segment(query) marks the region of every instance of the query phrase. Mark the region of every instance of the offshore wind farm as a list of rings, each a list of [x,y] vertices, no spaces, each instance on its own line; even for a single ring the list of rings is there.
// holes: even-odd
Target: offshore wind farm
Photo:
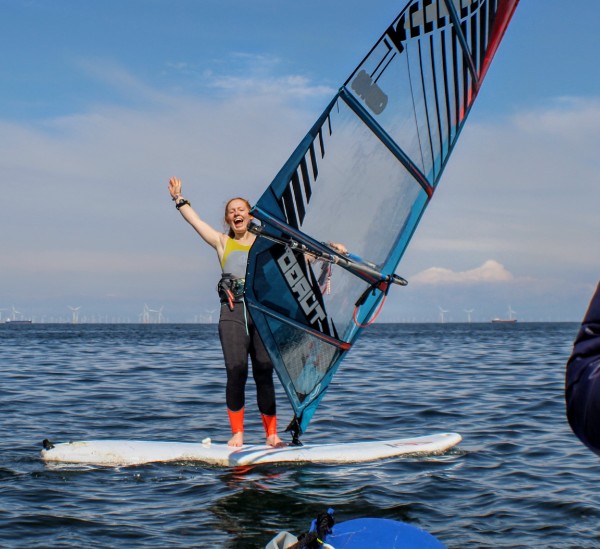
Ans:
[[[154,309],[144,303],[141,311],[137,314],[125,315],[95,312],[86,312],[82,306],[65,306],[68,312],[58,309],[52,312],[41,313],[33,311],[23,313],[15,307],[7,308],[0,308],[0,323],[15,324],[35,323],[44,324],[48,323],[73,324],[120,324],[124,323],[157,324],[170,323],[170,319],[163,314],[164,306]],[[205,315],[198,315],[189,322],[207,323],[205,319],[210,318]],[[1,314],[5,311],[11,311],[8,313]]]
[[[50,323],[73,324],[169,324],[174,323],[189,324],[216,324],[219,319],[219,309],[214,308],[201,310],[184,317],[177,315],[171,317],[168,309],[163,305],[151,306],[144,302],[139,310],[132,309],[131,313],[114,313],[78,306],[65,305],[64,307],[56,307],[49,311],[42,311],[29,308],[27,309],[13,306],[0,308],[0,324]],[[438,306],[436,311],[432,310],[428,318],[418,320],[414,318],[401,318],[388,323],[414,324],[427,323],[453,324],[458,323],[512,323],[517,322],[516,311],[509,306],[504,316],[500,315],[477,315],[475,309],[461,309],[460,315],[453,315],[451,310]],[[553,320],[539,318],[528,322],[548,322]]]
[[[22,312],[14,306],[10,307],[0,308],[0,324],[48,323],[73,324],[159,324],[182,323],[213,324],[218,322],[218,309],[206,309],[184,318],[171,319],[164,305],[152,307],[145,302],[138,313],[132,310],[131,314],[119,314],[94,310],[87,310],[82,306],[65,306],[66,311],[58,306],[49,312],[41,312],[34,310],[26,309]]]

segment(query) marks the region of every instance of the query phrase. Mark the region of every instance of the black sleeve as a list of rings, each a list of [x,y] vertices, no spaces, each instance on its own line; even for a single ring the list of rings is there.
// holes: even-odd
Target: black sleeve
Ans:
[[[592,450],[600,455],[600,282],[591,301],[573,346],[573,351],[567,363],[565,392],[568,421],[574,433]]]

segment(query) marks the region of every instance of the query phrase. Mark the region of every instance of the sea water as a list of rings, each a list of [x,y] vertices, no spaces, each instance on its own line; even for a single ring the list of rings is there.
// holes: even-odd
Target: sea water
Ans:
[[[227,441],[229,434],[224,398],[225,377],[216,325],[72,325],[62,324],[0,325],[0,414],[0,547],[128,548],[147,547],[193,548],[262,548],[280,530],[302,533],[318,513],[332,506],[338,522],[364,516],[402,520],[431,532],[450,548],[600,548],[600,458],[588,451],[571,432],[565,419],[564,370],[579,325],[538,323],[490,324],[385,324],[370,326],[347,356],[303,439],[309,443],[347,442],[407,437],[450,431],[461,433],[465,440],[445,455],[414,457],[345,465],[293,464],[224,468],[195,463],[159,464],[119,468],[46,466],[38,457],[44,437],[56,442],[105,438],[184,441]],[[255,387],[250,377],[247,389],[247,442],[262,442],[264,437],[255,401]],[[283,429],[292,417],[286,399],[278,387],[279,423]]]

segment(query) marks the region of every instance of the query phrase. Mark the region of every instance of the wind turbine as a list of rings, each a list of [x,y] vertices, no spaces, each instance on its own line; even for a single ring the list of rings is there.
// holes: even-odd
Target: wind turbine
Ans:
[[[471,323],[471,313],[475,311],[472,309],[471,309],[463,311],[467,313],[468,323]]]
[[[208,317],[207,317],[209,325],[210,324],[212,324],[213,320],[213,313],[215,313],[217,309],[212,309],[214,310],[205,310],[206,313],[208,313]]]
[[[450,311],[443,309],[440,305],[439,307],[440,313],[440,317],[441,323],[444,323],[444,314]]]
[[[139,317],[142,323],[145,324],[149,323],[149,317],[150,317],[148,305],[144,303],[144,309],[143,307],[142,313],[140,313]]]
[[[509,320],[513,320],[513,314],[516,314],[516,310],[515,312],[509,304],[508,310]]]
[[[67,307],[72,311],[72,324],[76,324],[78,323],[79,313],[81,306],[76,307],[70,306]]]
[[[159,310],[147,308],[148,318],[148,322],[160,324],[162,320],[162,311],[163,307],[162,306]],[[152,316],[151,313],[155,313]]]

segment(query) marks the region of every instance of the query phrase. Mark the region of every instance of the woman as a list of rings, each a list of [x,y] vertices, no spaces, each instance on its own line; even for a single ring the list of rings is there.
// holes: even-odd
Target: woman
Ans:
[[[219,334],[227,373],[226,400],[232,435],[227,445],[237,447],[244,444],[244,421],[245,387],[248,374],[248,355],[252,362],[252,372],[257,388],[257,400],[265,431],[267,445],[275,447],[285,446],[277,434],[276,406],[273,379],[273,367],[243,299],[244,281],[248,252],[256,237],[246,229],[253,218],[250,214],[250,204],[243,198],[232,198],[225,207],[225,222],[229,227],[228,234],[219,232],[203,221],[182,196],[180,179],[171,177],[168,188],[176,207],[184,218],[208,244],[216,250],[223,274],[219,286],[221,305],[219,325]]]

